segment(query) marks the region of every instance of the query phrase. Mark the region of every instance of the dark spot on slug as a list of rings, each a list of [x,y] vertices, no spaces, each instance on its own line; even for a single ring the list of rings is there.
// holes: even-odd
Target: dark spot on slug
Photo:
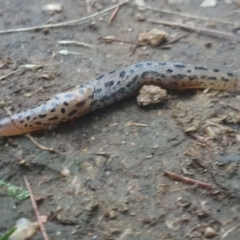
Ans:
[[[65,108],[62,108],[61,111],[62,114],[66,113],[65,112]]]
[[[180,68],[185,68],[186,66],[186,65],[179,63],[174,64],[175,67]]]
[[[187,78],[191,81],[198,78],[198,76],[196,75],[192,75]]]
[[[168,74],[169,73],[172,73],[174,71],[171,69],[167,69]]]
[[[161,66],[166,66],[167,63],[165,62],[158,62],[158,65]]]
[[[191,73],[193,71],[189,69],[189,70],[186,71],[189,73]]]
[[[132,69],[128,72],[133,73],[134,73],[134,70]]]
[[[209,79],[207,80],[217,80],[217,78],[213,76],[211,76],[207,78]]]
[[[30,120],[30,118],[32,117],[28,116],[27,115],[26,120]]]
[[[58,120],[59,118],[56,116],[53,117],[48,119],[50,121]]]
[[[35,122],[35,124],[40,125],[42,125],[42,122]]]
[[[110,87],[114,85],[114,81],[109,81],[105,83],[104,86],[106,87]],[[121,76],[121,73],[120,74]]]
[[[90,104],[94,106],[98,101],[99,100],[95,100]]]
[[[110,71],[109,74],[112,74],[116,72],[116,70],[112,71]]]
[[[137,63],[139,64],[135,64],[135,68],[142,68],[144,65],[141,63]]]
[[[104,76],[104,74],[101,75],[97,77],[96,76],[96,80],[101,80]]]
[[[164,78],[167,76],[165,74],[159,73],[155,73],[157,74],[153,74],[156,75],[157,77]]]
[[[203,75],[199,78],[203,79],[207,79],[209,77],[205,75]]]
[[[227,75],[231,77],[235,76],[234,75],[233,73],[227,72]]]
[[[20,123],[24,123],[24,120],[20,120]]]
[[[86,104],[86,100],[83,100],[81,101],[76,104],[77,107],[81,107],[84,106],[85,102]]]
[[[152,62],[147,62],[146,65],[151,66],[152,64]]]
[[[38,117],[40,118],[44,118],[48,115],[46,114],[39,114]]]
[[[49,111],[51,112],[55,112],[57,110],[54,108]]]
[[[24,127],[28,127],[28,126],[27,122],[24,126]]]
[[[208,70],[208,68],[199,66],[196,66],[195,69],[198,70]]]
[[[143,73],[142,71],[141,78],[145,78],[149,73],[150,75],[150,71],[144,71]]]
[[[132,83],[133,82],[130,82],[126,85],[129,89],[131,87]]]
[[[221,70],[217,69],[213,69],[213,72],[219,72]]]
[[[138,75],[135,75],[132,80],[133,81],[135,82],[138,78]]]
[[[125,88],[120,88],[118,91],[118,93],[122,94],[125,93]]]
[[[37,118],[38,117],[34,117],[33,120],[36,120]]]
[[[116,99],[116,93],[111,93],[110,98],[114,99],[115,97]]]
[[[65,101],[63,104],[66,106],[70,105]]]
[[[95,94],[100,93],[102,92],[102,88],[99,88],[94,91]]]
[[[75,109],[71,111],[68,115],[70,117],[77,113],[77,110]]]
[[[220,78],[223,80],[221,81],[227,82],[230,80],[224,77]]]
[[[121,71],[119,75],[120,78],[123,78],[124,77],[126,72],[125,71]]]
[[[170,76],[175,79],[182,79],[186,77],[186,75],[184,74],[178,74]]]

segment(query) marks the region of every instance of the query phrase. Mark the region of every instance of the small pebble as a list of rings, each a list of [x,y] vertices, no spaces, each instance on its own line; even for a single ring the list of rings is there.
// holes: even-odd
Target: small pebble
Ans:
[[[216,231],[211,227],[207,227],[204,232],[205,237],[210,238],[214,237],[214,236],[218,235]]]
[[[65,167],[63,167],[63,169],[61,171],[62,176],[67,177],[69,177],[71,173],[69,169]]]
[[[134,18],[135,18],[136,21],[145,21],[145,17],[140,13],[137,13]]]
[[[143,32],[139,34],[138,39],[139,42],[147,43],[151,45],[152,47],[156,47],[160,44],[166,41],[168,37],[168,34],[166,32],[159,29],[152,29],[149,31]]]
[[[62,5],[57,3],[50,3],[52,4],[48,4],[43,7],[42,10],[44,12],[51,15],[55,13],[58,13],[62,11]]]

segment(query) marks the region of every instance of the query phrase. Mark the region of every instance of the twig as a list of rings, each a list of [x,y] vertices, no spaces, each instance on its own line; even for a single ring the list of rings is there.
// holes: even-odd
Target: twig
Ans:
[[[159,47],[160,49],[168,47],[169,47],[173,46],[171,44],[178,42],[180,40],[185,37],[189,35],[191,33],[187,33],[174,39],[170,41],[164,45]]]
[[[12,113],[10,110],[9,108],[8,110],[8,108],[4,106],[3,108],[6,112],[9,117],[10,115],[11,117]]]
[[[9,76],[10,76],[19,71],[21,69],[18,69],[8,74],[4,75],[0,77],[0,81],[3,80]]]
[[[164,175],[169,177],[175,180],[181,181],[186,183],[200,186],[206,188],[212,189],[213,187],[212,185],[207,183],[203,182],[190,178],[181,176],[169,171],[165,171],[164,174]]]
[[[160,9],[155,8],[151,6],[145,5],[147,6],[143,6],[147,9],[149,9],[154,11],[161,12],[163,13],[176,15],[188,18],[198,19],[208,21],[220,23],[226,24],[233,25],[237,27],[238,26],[240,26],[240,23],[234,22],[225,21],[218,19],[213,19],[205,17],[195,16],[197,15],[192,15],[185,13],[175,12],[170,10]]]
[[[115,39],[110,39],[102,37],[98,38],[98,40],[106,41],[110,42],[108,41],[114,42],[118,42],[130,44],[141,46],[145,46],[147,44],[136,42],[127,41],[123,40]]]
[[[222,239],[226,238],[229,234],[230,233],[240,227],[240,225],[237,225],[228,230],[223,234],[222,233],[221,239]]]
[[[165,21],[157,20],[159,21],[153,20],[148,20],[148,22],[158,24],[166,25],[170,26],[179,27],[188,30],[194,31],[200,33],[210,34],[215,36],[217,35],[221,35],[229,37],[233,36],[233,34],[225,32],[219,31],[203,28],[201,28],[189,26],[188,25],[175,22]]]
[[[111,153],[103,152],[97,152],[92,154],[94,154],[94,155],[106,157],[106,158],[110,158],[111,157]]]
[[[27,188],[28,189],[31,201],[36,217],[42,234],[44,240],[49,240],[49,239],[44,226],[39,212],[38,209],[36,202],[34,198],[34,196],[31,188],[26,176],[24,176],[24,181]]]
[[[1,29],[0,34],[12,33],[30,31],[37,30],[41,30],[47,28],[53,28],[69,26],[77,25],[88,21],[91,19],[100,15],[105,15],[110,13],[107,13],[107,12],[113,9],[126,3],[125,1],[123,2],[122,2],[106,9],[97,13],[91,15],[80,19],[67,21],[67,22],[52,24],[41,25],[32,27],[22,28],[14,29],[2,30]]]
[[[110,24],[113,19],[114,19],[117,14],[119,10],[120,6],[117,6],[112,13],[108,21],[108,24]]]
[[[86,47],[92,48],[96,48],[96,46],[94,46],[94,45],[82,42],[75,41],[69,40],[62,40],[57,42],[59,43],[57,44],[64,45],[74,45]]]
[[[42,145],[35,140],[30,134],[26,134],[25,136],[31,140],[33,144],[34,144],[41,149],[44,150],[57,153],[58,154],[60,154],[58,151],[51,147],[52,148],[48,148]]]
[[[129,127],[134,126],[146,127],[149,127],[149,125],[145,124],[137,123],[131,122],[127,122],[127,124],[125,124]]]

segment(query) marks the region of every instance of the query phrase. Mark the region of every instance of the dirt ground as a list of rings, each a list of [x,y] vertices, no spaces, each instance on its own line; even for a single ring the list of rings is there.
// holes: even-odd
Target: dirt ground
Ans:
[[[54,148],[57,152],[50,152],[39,148],[24,136],[0,139],[0,179],[17,186],[25,187],[22,176],[26,175],[30,183],[41,214],[49,217],[45,226],[50,239],[114,239],[122,240],[145,239],[204,239],[211,229],[214,239],[239,239],[240,234],[239,215],[240,181],[239,154],[240,128],[240,99],[237,92],[191,91],[181,92],[169,91],[167,101],[152,107],[142,108],[137,106],[135,98],[127,99],[85,116],[43,132],[32,134],[36,141],[44,146]],[[0,80],[0,101],[4,101],[7,108],[12,111],[25,109],[39,104],[49,97],[105,72],[130,64],[148,60],[182,62],[239,72],[240,53],[238,28],[234,25],[184,17],[177,14],[167,14],[152,10],[144,10],[130,2],[121,6],[115,18],[108,24],[109,15],[98,16],[78,25],[4,34],[0,34],[0,77],[15,72]],[[87,8],[86,1],[59,1],[63,7],[62,12],[51,14],[41,11],[48,1],[12,0],[0,0],[0,29],[26,28],[32,26],[58,23],[81,18],[104,10],[114,5],[116,1],[98,0],[91,8]],[[234,34],[229,37],[218,34],[214,36],[193,32],[167,49],[163,49],[118,42],[104,43],[98,38],[112,35],[121,40],[135,42],[139,33],[154,28],[162,29],[168,33],[170,42],[187,32],[178,28],[153,24],[149,20],[182,21],[196,27],[208,28]],[[186,1],[171,4],[167,1],[148,0],[146,4],[157,9],[166,9],[179,13],[184,13],[233,23],[239,19],[238,4],[221,1],[213,8],[200,8],[201,1]],[[13,226],[19,218],[25,217],[32,221],[36,221],[30,199],[20,200],[10,197],[0,189],[0,234],[4,233]],[[171,171],[177,174],[195,179],[213,185],[213,189],[190,185],[164,176],[164,171]],[[77,46],[63,46],[57,43],[61,40],[73,40],[94,45],[99,49]],[[26,64],[33,64],[44,67],[33,69],[19,68]],[[146,21],[137,21],[135,17],[138,12]],[[73,54],[63,55],[58,52],[66,49]],[[43,239],[39,231],[32,239]],[[0,117],[6,116],[6,110],[0,109]],[[146,124],[146,126],[130,125],[128,122]]]

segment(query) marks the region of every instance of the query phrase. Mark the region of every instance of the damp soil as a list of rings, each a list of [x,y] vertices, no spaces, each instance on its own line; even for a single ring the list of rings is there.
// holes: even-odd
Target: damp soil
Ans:
[[[141,108],[137,106],[135,98],[126,99],[90,114],[45,131],[32,134],[36,141],[44,146],[54,148],[55,152],[46,151],[33,144],[27,137],[23,136],[0,139],[0,179],[19,187],[24,187],[23,175],[27,176],[30,183],[41,214],[48,217],[45,227],[50,239],[122,239],[205,239],[204,233],[207,227],[211,227],[217,234],[213,239],[239,239],[240,232],[239,223],[240,157],[239,100],[238,93],[220,93],[212,91],[187,91],[181,92],[169,91],[167,100],[163,103],[150,107]],[[0,34],[0,76],[9,75],[0,80],[0,100],[13,112],[40,104],[47,98],[106,72],[141,61],[172,61],[190,63],[202,66],[206,65],[223,70],[239,71],[240,54],[238,29],[231,37],[214,36],[191,32],[187,37],[175,43],[168,50],[118,42],[104,43],[98,38],[112,35],[121,40],[136,42],[139,33],[154,28],[162,29],[169,34],[169,41],[187,33],[181,29],[168,26],[154,25],[146,21],[137,21],[135,16],[138,12],[147,19],[178,21],[182,19],[195,25],[232,33],[234,26],[227,24],[218,24],[198,19],[185,19],[179,15],[165,14],[151,10],[144,11],[131,3],[122,6],[114,19],[108,24],[109,15],[97,17],[79,25],[11,33]],[[99,1],[91,9],[91,13],[87,12],[86,1],[60,1],[63,7],[62,12],[51,15],[41,10],[48,1],[12,0],[8,1],[0,0],[0,29],[11,29],[63,22],[84,17],[108,8],[116,3],[105,0]],[[238,20],[237,5],[220,2],[213,8],[199,8],[201,1],[187,1],[171,5],[166,1],[148,0],[147,4],[155,8],[164,9],[233,22]],[[8,195],[0,189],[0,234],[4,233],[23,217],[36,222],[30,199],[18,200]],[[213,189],[203,188],[167,178],[164,174],[167,170],[180,175],[211,184]],[[57,44],[61,40],[71,40],[88,43],[98,47],[64,46]],[[19,68],[27,63],[41,66],[36,69]],[[63,55],[59,51],[66,49],[73,54]],[[37,233],[32,239],[42,239],[41,233]],[[6,116],[5,109],[0,109],[0,117]]]

